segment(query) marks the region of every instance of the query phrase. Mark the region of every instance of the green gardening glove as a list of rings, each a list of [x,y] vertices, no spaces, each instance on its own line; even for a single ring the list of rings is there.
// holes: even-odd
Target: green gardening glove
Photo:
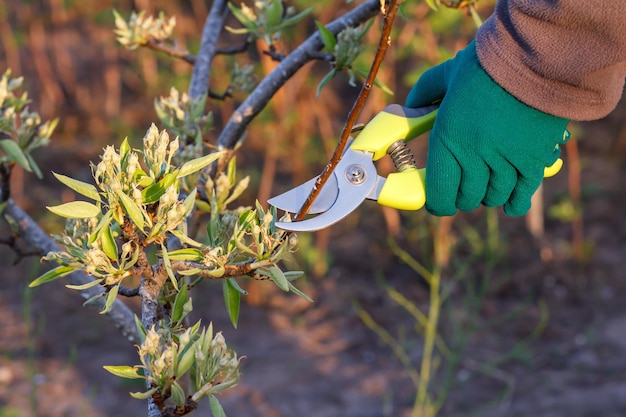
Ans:
[[[441,101],[437,117],[429,139],[426,173],[426,208],[430,213],[440,216],[452,215],[458,210],[469,211],[481,206],[503,206],[507,215],[523,215],[530,209],[532,196],[542,181],[545,167],[553,165],[560,154],[560,146],[570,137],[565,128],[569,120],[547,114],[530,107],[519,101],[494,82],[479,64],[474,41],[466,49],[459,52],[455,58],[433,68],[424,73],[408,94],[405,106],[418,107]]]

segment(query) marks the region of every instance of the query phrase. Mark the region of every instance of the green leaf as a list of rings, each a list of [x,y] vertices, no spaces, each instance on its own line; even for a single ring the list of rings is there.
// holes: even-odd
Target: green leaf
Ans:
[[[248,295],[248,292],[242,288],[241,288],[237,282],[234,278],[230,279],[229,280],[229,281],[233,288],[238,291],[241,295]]]
[[[239,198],[248,187],[250,180],[250,178],[251,177],[247,176],[241,180],[235,187],[231,192],[230,196],[222,203],[225,208],[229,203],[230,203]]]
[[[127,155],[129,155],[129,154],[131,150],[130,146],[128,142],[128,138],[126,137],[121,144],[119,148],[120,158],[122,160],[126,159]]]
[[[31,282],[29,285],[31,288],[57,279],[65,276],[69,274],[76,269],[72,266],[65,266],[61,265],[45,273]]]
[[[309,302],[313,302],[313,300],[308,296],[296,287],[290,282],[288,282],[289,290],[293,293],[299,296]]]
[[[178,406],[182,406],[185,404],[186,398],[185,394],[182,388],[178,383],[175,380],[171,386],[171,397],[174,404]]]
[[[0,140],[0,146],[12,160],[21,166],[27,171],[32,172],[32,169],[25,154],[18,144],[12,140],[8,139]]]
[[[219,402],[219,400],[213,395],[212,394],[209,398],[210,407],[213,417],[226,417],[226,415],[223,408]]]
[[[150,204],[158,201],[161,196],[166,192],[168,188],[174,184],[176,180],[178,175],[178,171],[174,171],[167,174],[159,181],[143,189],[141,193],[142,195],[142,202],[145,204]]]
[[[227,176],[230,184],[234,184],[236,179],[236,174],[237,168],[236,161],[236,157],[233,156],[230,160],[228,164],[227,171]]]
[[[188,288],[186,284],[181,286],[181,287],[176,296],[172,310],[171,320],[173,323],[177,323],[181,321],[184,317],[183,315],[184,311],[184,306],[188,299]]]
[[[216,152],[191,160],[185,163],[180,169],[178,176],[178,178],[184,177],[200,170],[207,166],[218,159],[223,155],[223,152]]]
[[[145,204],[150,204],[158,201],[161,196],[165,193],[166,189],[158,183],[155,183],[144,189],[141,191],[142,197],[142,202]]]
[[[188,346],[179,354],[178,359],[178,366],[176,370],[176,378],[178,379],[184,375],[193,365],[195,361],[196,346],[194,342],[190,342]]]
[[[151,389],[145,392],[131,392],[130,394],[133,398],[138,399],[144,400],[150,398],[153,394],[157,392],[157,388],[151,388]]]
[[[250,209],[244,209],[240,214],[238,219],[238,223],[241,229],[246,230],[249,228],[250,224],[254,221],[256,216],[254,211]]]
[[[336,45],[336,39],[334,34],[321,23],[318,21],[314,21],[319,31],[321,39],[323,43],[325,48],[328,52],[333,53]]]
[[[141,322],[137,315],[134,316],[135,323],[140,339],[141,343],[144,343],[147,332],[144,326]]]
[[[337,68],[333,68],[326,74],[320,82],[317,88],[316,97],[319,97],[320,93],[324,86],[325,86],[330,82],[337,72]]]
[[[178,274],[184,276],[191,276],[199,274],[205,270],[201,268],[192,268],[187,270],[182,270],[178,271]]]
[[[284,7],[282,1],[283,0],[271,0],[265,11],[266,20],[268,27],[273,28],[277,26],[281,22],[283,15],[284,11]]]
[[[185,248],[169,252],[168,255],[170,260],[189,261],[198,261],[203,260],[204,256],[203,252],[197,249],[191,248]]]
[[[52,175],[54,175],[59,181],[78,193],[79,194],[92,199],[93,200],[100,201],[100,196],[96,187],[92,185],[85,182],[79,181],[69,177],[53,172]]]
[[[75,201],[55,206],[46,206],[47,209],[56,214],[64,218],[77,219],[97,217],[101,213],[100,208],[93,204],[82,201]]]
[[[255,202],[255,205],[257,214],[257,218],[262,219],[265,215],[265,213],[262,205],[261,204],[257,199]]]
[[[297,279],[304,275],[304,272],[302,271],[286,271],[288,272],[284,272],[284,274],[288,281],[292,281]]]
[[[118,261],[118,248],[110,227],[103,228],[101,235],[101,245],[102,249],[109,258],[113,260]]]
[[[99,284],[104,280],[100,279],[97,279],[92,281],[85,284],[79,285],[72,285],[68,284],[67,283],[66,288],[80,291],[91,288]]]
[[[229,32],[233,34],[241,35],[250,33],[251,31],[245,28],[238,28],[240,29],[233,28],[229,26],[225,26],[225,29]]]
[[[248,31],[253,32],[256,30],[256,23],[252,21],[239,9],[231,3],[229,1],[228,6],[231,12],[235,17]]]
[[[44,138],[49,139],[56,128],[59,122],[59,118],[55,118],[46,122],[39,127],[39,129],[38,133],[41,138]]]
[[[210,205],[206,202],[202,200],[196,200],[195,203],[195,207],[202,212],[208,213],[209,211],[210,213]]]
[[[119,377],[129,379],[144,379],[146,378],[138,373],[138,368],[124,365],[118,366],[103,366],[103,368],[112,374]]]
[[[177,230],[172,230],[172,234],[178,238],[181,242],[191,246],[200,247],[205,246],[201,243],[194,240],[188,236],[184,233]]]
[[[297,14],[290,17],[282,20],[281,24],[279,26],[280,29],[287,27],[296,23],[303,19],[305,17],[313,11],[313,7],[310,7]]]
[[[97,300],[98,299],[104,296],[105,294],[106,293],[102,292],[91,297],[85,301],[82,305],[84,307],[91,304]]]
[[[104,314],[108,312],[110,310],[114,303],[116,299],[119,289],[119,284],[114,286],[110,289],[106,295],[105,304],[104,308],[100,313],[100,314]]]
[[[275,266],[272,266],[267,269],[270,278],[282,291],[288,292],[290,287],[289,282],[284,274],[281,269]]]
[[[225,272],[225,268],[222,266],[212,269],[205,269],[201,272],[215,278],[220,278],[224,276]]]
[[[161,256],[163,260],[163,263],[166,269],[166,271],[174,287],[177,291],[179,290],[178,285],[178,283],[173,271],[169,257],[169,255],[165,246],[162,242],[161,247]]]
[[[130,219],[140,230],[143,230],[145,224],[142,210],[130,197],[120,190],[116,190],[116,194]]]
[[[101,219],[89,238],[88,243],[93,244],[99,238],[101,234],[104,229],[109,227],[113,215],[112,211],[107,211]]]
[[[237,328],[238,321],[240,309],[240,301],[241,293],[232,285],[231,280],[233,279],[226,279],[222,281],[223,287],[223,294],[226,307],[228,313],[234,328]]]
[[[25,155],[28,161],[29,165],[32,169],[32,170],[38,178],[38,179],[42,179],[43,175],[39,167],[35,161],[29,153],[25,154]]]
[[[190,194],[186,197],[183,203],[183,207],[185,211],[185,216],[189,216],[193,210],[195,201],[197,196],[197,188],[194,188]]]
[[[135,176],[135,181],[137,185],[137,186],[146,188],[154,184],[154,179],[138,168],[136,173]]]

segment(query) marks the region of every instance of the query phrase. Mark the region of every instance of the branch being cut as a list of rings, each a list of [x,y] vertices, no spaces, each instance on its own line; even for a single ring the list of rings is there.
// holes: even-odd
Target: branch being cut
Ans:
[[[348,142],[350,133],[368,97],[380,66],[391,42],[390,34],[395,17],[403,0],[392,0],[387,10],[384,9],[381,1],[381,11],[384,17],[384,24],[377,51],[366,80],[349,114],[340,139],[331,158],[331,159],[315,182],[313,189],[294,218],[294,221],[302,220],[309,210],[320,193],[323,187],[338,164]]]
[[[219,148],[234,149],[242,136],[247,126],[251,121],[266,105],[273,96],[302,66],[311,61],[319,58],[319,51],[324,47],[320,36],[317,32],[312,35],[278,64],[273,71],[264,78],[254,90],[233,113],[218,139],[217,143]],[[334,35],[348,27],[352,27],[364,22],[377,15],[380,9],[380,0],[368,0],[343,16],[335,20],[326,26]]]

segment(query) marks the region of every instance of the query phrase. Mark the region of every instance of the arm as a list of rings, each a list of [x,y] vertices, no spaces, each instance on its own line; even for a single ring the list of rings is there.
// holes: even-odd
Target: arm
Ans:
[[[480,28],[476,40],[478,58],[485,71],[505,90],[526,104],[549,114],[575,120],[590,120],[602,118],[614,109],[622,94],[626,75],[626,20],[623,2],[610,0],[583,1],[577,0],[500,0],[493,15]]]

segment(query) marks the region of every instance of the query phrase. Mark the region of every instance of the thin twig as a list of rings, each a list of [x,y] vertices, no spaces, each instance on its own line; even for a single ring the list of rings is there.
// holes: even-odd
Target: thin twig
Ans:
[[[390,35],[394,20],[402,0],[392,0],[384,16],[384,24],[377,51],[368,75],[357,98],[344,126],[339,142],[336,147],[331,159],[317,179],[313,188],[310,194],[299,211],[294,217],[294,221],[299,221],[306,215],[326,182],[339,162],[349,139],[350,133],[361,111],[364,106],[386,52],[391,42]]]
[[[265,55],[269,56],[273,61],[280,62],[285,58],[285,55],[284,55],[277,51],[274,45],[270,45],[268,50],[264,50],[261,52]]]
[[[204,269],[207,267],[200,263],[189,261],[172,261],[172,269],[175,271],[185,271],[199,269],[203,269],[195,275],[207,279],[225,279],[242,276],[253,276],[256,270],[263,267],[270,267],[273,263],[269,260],[263,260],[255,262],[247,262],[239,264],[229,264],[224,266],[224,272],[220,275],[215,275],[213,270]]]
[[[227,47],[217,48],[216,53],[216,54],[227,55],[232,55],[245,52],[247,50],[251,43],[246,39],[244,43],[242,45],[238,46],[231,46]]]
[[[168,55],[182,60],[190,64],[195,64],[197,57],[185,49],[180,49],[175,46],[170,46],[162,42],[154,40],[149,40],[143,45],[146,47],[153,50],[164,53]]]
[[[209,90],[208,92],[208,96],[213,99],[220,100],[226,100],[226,98],[234,96],[232,94],[231,88],[229,87],[221,94],[219,94]]]
[[[120,285],[118,289],[118,294],[127,297],[135,297],[139,295],[139,287],[130,288]]]
[[[11,173],[12,163],[2,163],[0,166],[0,202],[4,202],[9,200],[11,193]]]
[[[328,61],[329,62],[333,62],[335,58],[333,55],[327,52],[319,52],[315,53],[311,53],[310,56],[312,59]]]
[[[217,142],[219,149],[234,149],[241,140],[248,125],[263,109],[278,90],[302,67],[307,63],[318,58],[323,45],[320,35],[317,31],[290,53],[268,74],[241,104],[232,115],[220,135]],[[326,26],[331,33],[336,34],[348,27],[354,27],[366,21],[378,13],[380,4],[379,0],[368,0]]]
[[[13,234],[5,238],[0,238],[0,244],[8,246],[12,249],[16,256],[15,260],[13,261],[13,265],[16,265],[23,259],[30,256],[37,256],[41,257],[43,254],[40,249],[36,249],[27,250],[23,249],[18,246],[17,241],[19,235]]]

